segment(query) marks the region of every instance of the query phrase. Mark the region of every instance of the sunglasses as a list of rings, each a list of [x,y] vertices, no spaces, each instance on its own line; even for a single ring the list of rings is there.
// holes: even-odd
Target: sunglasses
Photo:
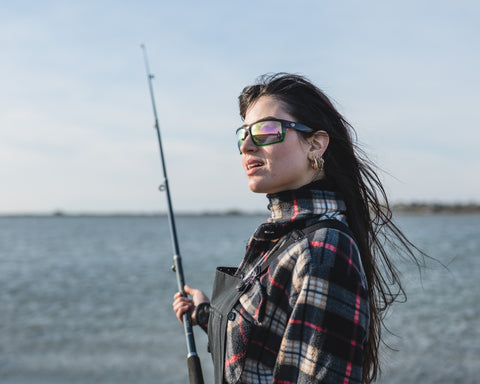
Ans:
[[[287,128],[295,129],[295,130],[303,132],[313,132],[314,130],[302,124],[278,119],[269,118],[255,122],[249,125],[243,126],[236,130],[236,135],[239,149],[249,134],[253,143],[257,146],[264,146],[282,142],[285,138]]]

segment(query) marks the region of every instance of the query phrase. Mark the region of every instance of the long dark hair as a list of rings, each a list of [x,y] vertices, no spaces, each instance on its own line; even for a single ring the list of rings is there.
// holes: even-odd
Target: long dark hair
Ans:
[[[288,113],[299,123],[305,124],[315,130],[325,130],[331,139],[324,155],[326,177],[343,197],[347,207],[347,217],[348,223],[356,238],[369,287],[369,308],[370,314],[369,337],[365,353],[363,371],[363,383],[371,383],[380,375],[379,350],[384,316],[387,309],[394,301],[401,297],[406,300],[406,295],[395,267],[388,256],[387,251],[392,249],[410,256],[419,266],[421,262],[418,253],[422,254],[405,236],[392,221],[392,213],[385,190],[373,164],[356,144],[356,134],[353,128],[336,109],[330,100],[323,92],[303,76],[284,73],[270,75],[263,75],[256,84],[244,88],[239,98],[240,114],[244,120],[248,108],[262,96],[271,96],[283,103]]]

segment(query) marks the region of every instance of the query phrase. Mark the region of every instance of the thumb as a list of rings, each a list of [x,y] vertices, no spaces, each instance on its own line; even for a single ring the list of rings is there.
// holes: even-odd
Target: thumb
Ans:
[[[184,288],[185,293],[189,294],[189,295],[193,296],[193,295],[195,291],[196,290],[187,285],[185,285]]]

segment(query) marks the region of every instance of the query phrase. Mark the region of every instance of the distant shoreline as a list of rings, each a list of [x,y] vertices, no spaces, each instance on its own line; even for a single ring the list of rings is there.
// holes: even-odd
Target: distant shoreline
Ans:
[[[430,203],[398,203],[394,204],[392,208],[394,213],[407,214],[480,214],[480,204],[471,203],[465,204],[452,204]]]
[[[392,205],[392,211],[396,214],[436,215],[445,214],[480,214],[480,204],[473,203],[463,204],[422,203],[398,203]],[[32,213],[34,212],[16,213],[0,213],[0,217],[81,217],[163,217],[168,214],[165,212],[78,212],[69,212],[57,210],[50,213],[46,212]],[[268,216],[268,211],[248,212],[232,209],[233,210],[217,211],[193,212],[175,212],[175,217],[206,217],[204,216],[219,217],[252,216]]]
[[[166,217],[168,212],[120,212],[122,211],[114,212],[96,212],[92,211],[86,212],[78,212],[56,211],[51,213],[45,212],[6,213],[0,213],[0,218],[11,217],[11,218],[18,217],[67,217],[116,217],[140,217],[149,218]],[[253,212],[233,211],[230,210],[226,211],[221,211],[215,212],[211,211],[199,212],[175,212],[175,217],[203,217],[207,216],[216,217],[255,216],[268,216],[268,211],[260,212]]]

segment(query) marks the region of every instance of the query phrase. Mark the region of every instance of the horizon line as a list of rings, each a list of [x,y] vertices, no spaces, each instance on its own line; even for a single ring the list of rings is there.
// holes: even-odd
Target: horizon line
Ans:
[[[63,216],[78,217],[93,217],[98,216],[109,217],[122,216],[161,217],[169,215],[167,211],[124,211],[120,210],[114,211],[94,211],[96,210],[71,211],[60,209],[56,209],[51,211],[30,211],[0,212],[0,217],[59,217]],[[428,202],[413,202],[409,203],[394,203],[389,205],[393,212],[404,213],[414,212],[423,213],[453,213],[457,212],[464,213],[480,213],[480,203],[473,202],[469,203],[450,203]],[[270,212],[266,209],[263,211],[257,210],[251,211],[239,209],[224,209],[222,210],[188,211],[179,211],[175,212],[175,216],[253,216],[264,215]]]

